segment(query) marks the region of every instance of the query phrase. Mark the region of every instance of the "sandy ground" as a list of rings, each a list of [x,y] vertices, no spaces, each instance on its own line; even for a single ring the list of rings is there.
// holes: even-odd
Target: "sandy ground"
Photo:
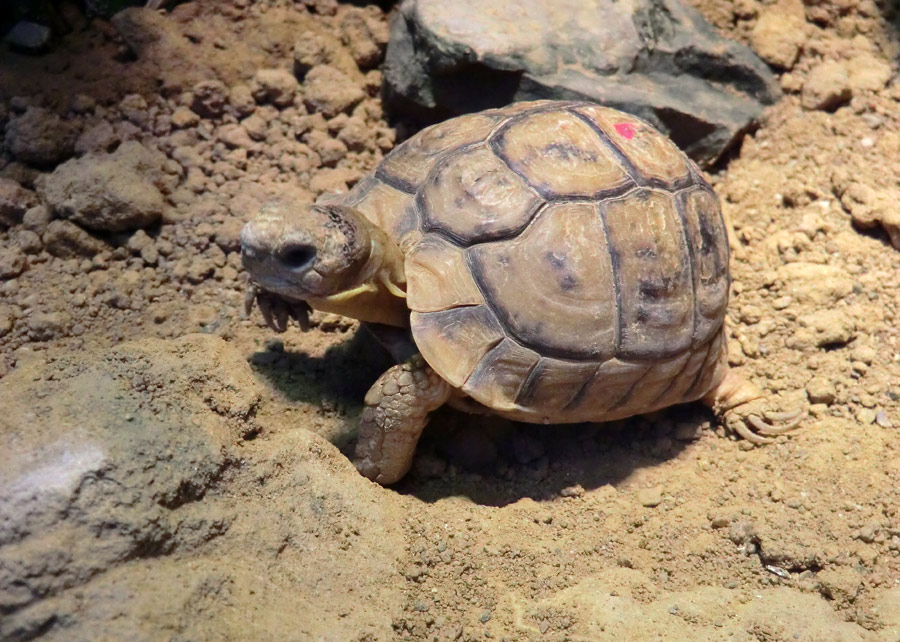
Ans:
[[[45,57],[0,57],[0,116],[6,132],[0,187],[0,426],[13,486],[63,438],[106,444],[118,489],[82,485],[51,518],[0,514],[0,637],[11,639],[262,640],[717,640],[748,641],[900,640],[900,351],[897,323],[900,289],[896,204],[900,198],[900,84],[896,77],[898,15],[872,0],[785,2],[703,0],[695,4],[723,33],[748,43],[779,71],[784,95],[754,132],[710,176],[735,229],[729,360],[743,374],[784,401],[805,403],[810,415],[797,432],[759,449],[726,436],[706,409],[694,404],[609,425],[528,426],[440,411],[423,438],[410,476],[387,490],[362,479],[347,459],[365,390],[390,361],[351,321],[317,313],[312,331],[275,335],[256,317],[240,319],[244,287],[237,242],[240,226],[274,193],[306,201],[359,180],[393,145],[402,123],[387,124],[377,97],[387,21],[381,10],[313,0],[303,3],[187,2],[166,15],[140,11],[121,23],[85,22]],[[127,179],[120,185],[101,170],[109,152]],[[74,211],[97,214],[83,222]]]

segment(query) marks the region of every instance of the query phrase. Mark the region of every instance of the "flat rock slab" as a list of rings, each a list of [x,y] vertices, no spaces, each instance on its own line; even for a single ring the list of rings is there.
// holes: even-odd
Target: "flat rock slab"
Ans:
[[[769,68],[745,45],[722,38],[700,14],[674,0],[559,0],[551,4],[538,0],[502,0],[487,4],[474,0],[405,0],[394,18],[384,69],[386,99],[390,107],[412,116],[434,120],[518,101],[538,99],[586,99],[639,115],[670,136],[695,160],[712,163],[750,127],[765,105],[772,104],[781,92]]]

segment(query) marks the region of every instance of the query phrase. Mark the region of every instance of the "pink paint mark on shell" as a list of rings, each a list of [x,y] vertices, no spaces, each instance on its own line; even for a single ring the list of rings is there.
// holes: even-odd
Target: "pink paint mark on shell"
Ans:
[[[630,140],[634,137],[636,133],[636,129],[634,125],[630,123],[616,123],[614,127],[617,133],[628,140]]]

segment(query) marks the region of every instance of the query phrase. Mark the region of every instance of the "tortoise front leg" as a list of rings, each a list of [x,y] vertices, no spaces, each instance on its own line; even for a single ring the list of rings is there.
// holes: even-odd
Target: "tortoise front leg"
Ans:
[[[775,436],[783,434],[795,429],[805,415],[803,408],[780,412],[771,411],[765,393],[757,386],[728,368],[720,383],[702,398],[703,403],[711,407],[726,429],[755,444],[770,443]]]
[[[368,391],[365,400],[366,406],[362,414],[356,451],[356,467],[366,477],[383,485],[391,484],[403,477],[410,468],[414,451],[419,438],[428,420],[428,413],[443,405],[450,398],[451,386],[431,369],[420,355],[415,355],[404,362],[387,370]]]

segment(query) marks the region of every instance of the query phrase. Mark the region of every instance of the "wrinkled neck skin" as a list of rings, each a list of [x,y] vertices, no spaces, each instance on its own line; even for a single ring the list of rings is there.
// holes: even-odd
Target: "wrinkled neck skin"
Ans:
[[[341,292],[321,298],[308,298],[307,303],[314,309],[349,317],[365,322],[378,323],[399,327],[409,327],[409,312],[405,298],[406,282],[404,268],[404,257],[396,244],[379,229],[371,226],[369,230],[371,237],[371,249],[369,258],[360,273],[357,285]]]

